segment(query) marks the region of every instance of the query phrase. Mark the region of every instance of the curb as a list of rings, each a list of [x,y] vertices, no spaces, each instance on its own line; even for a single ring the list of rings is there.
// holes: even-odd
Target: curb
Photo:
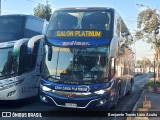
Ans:
[[[134,106],[132,110],[132,111],[136,111],[138,104],[140,100],[143,96],[146,90],[143,90],[141,95],[140,96],[138,100]]]

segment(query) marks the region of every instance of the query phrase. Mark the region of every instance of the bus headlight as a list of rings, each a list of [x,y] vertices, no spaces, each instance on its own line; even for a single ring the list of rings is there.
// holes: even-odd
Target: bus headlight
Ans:
[[[47,86],[40,85],[41,90],[46,91],[51,91],[52,89],[47,87]]]
[[[96,94],[100,94],[100,95],[105,93],[105,90],[100,90],[93,92]]]
[[[96,94],[102,95],[103,94],[111,90],[112,87],[114,83],[112,83],[111,86],[105,89],[103,89],[93,92]]]
[[[112,88],[110,86],[109,88],[96,91],[93,93],[101,95],[107,92]]]

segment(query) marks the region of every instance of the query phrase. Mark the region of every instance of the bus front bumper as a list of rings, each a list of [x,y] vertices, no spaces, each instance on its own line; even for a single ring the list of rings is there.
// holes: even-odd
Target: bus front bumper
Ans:
[[[112,105],[112,103],[110,99],[109,93],[103,94],[104,95],[99,95],[91,97],[83,97],[79,98],[69,97],[64,97],[53,94],[48,92],[42,91],[40,91],[40,96],[41,102],[42,102],[48,105],[58,106],[58,107],[75,108],[89,109],[94,108],[104,108],[105,106],[105,109],[109,109]]]

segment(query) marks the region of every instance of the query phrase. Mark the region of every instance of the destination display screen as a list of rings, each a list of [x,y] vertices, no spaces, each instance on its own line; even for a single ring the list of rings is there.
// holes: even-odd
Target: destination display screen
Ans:
[[[81,30],[75,31],[70,30],[64,31],[66,30],[62,30],[60,31],[56,31],[54,32],[54,36],[59,37],[101,37],[102,35],[101,31],[87,31],[83,30],[79,31]]]
[[[106,31],[92,30],[56,30],[52,31],[52,34],[53,38],[106,38],[107,36]]]

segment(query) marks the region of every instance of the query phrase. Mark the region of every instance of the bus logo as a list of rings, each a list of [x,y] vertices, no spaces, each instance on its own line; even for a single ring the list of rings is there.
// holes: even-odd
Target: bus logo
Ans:
[[[67,94],[68,99],[69,98],[73,98],[73,94],[74,93],[70,92],[68,93]]]
[[[69,42],[62,42],[63,47],[64,46],[69,46],[67,45],[73,46],[71,45],[75,46],[73,45],[78,46],[85,46],[90,45],[89,42],[80,42],[76,41],[73,41]]]

